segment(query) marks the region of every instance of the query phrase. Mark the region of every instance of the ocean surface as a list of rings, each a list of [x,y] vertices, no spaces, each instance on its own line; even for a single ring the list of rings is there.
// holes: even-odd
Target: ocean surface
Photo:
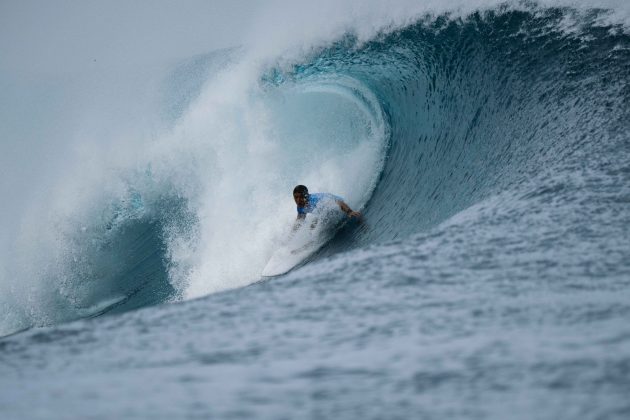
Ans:
[[[361,27],[361,5],[336,30],[317,35],[317,25],[302,27],[299,43],[266,49],[264,43],[234,45],[168,61],[144,81],[152,93],[118,111],[103,111],[121,123],[113,127],[91,115],[89,128],[80,112],[58,132],[69,152],[48,155],[53,163],[40,166],[42,191],[22,177],[15,136],[23,127],[7,117],[29,111],[56,121],[57,106],[82,107],[62,100],[56,84],[42,81],[30,94],[42,108],[2,106],[6,122],[1,147],[15,164],[3,163],[3,191],[31,190],[28,198],[3,201],[0,272],[0,417],[4,419],[216,418],[221,419],[630,419],[630,35],[627,8],[539,3],[480,4],[464,10],[446,5],[418,9],[401,0]],[[261,279],[262,268],[290,231],[296,213],[291,193],[295,184],[341,196],[364,215],[363,223],[347,223],[314,255],[285,276]],[[289,27],[287,33],[298,38],[299,27]],[[106,99],[117,110],[117,99]]]

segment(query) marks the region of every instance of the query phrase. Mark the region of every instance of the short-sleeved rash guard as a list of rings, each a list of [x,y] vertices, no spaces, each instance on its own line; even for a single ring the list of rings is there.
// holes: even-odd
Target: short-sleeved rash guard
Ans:
[[[308,205],[304,207],[297,207],[298,214],[304,214],[311,213],[316,210],[317,206],[325,202],[331,202],[342,201],[342,198],[328,193],[314,193],[309,195]]]

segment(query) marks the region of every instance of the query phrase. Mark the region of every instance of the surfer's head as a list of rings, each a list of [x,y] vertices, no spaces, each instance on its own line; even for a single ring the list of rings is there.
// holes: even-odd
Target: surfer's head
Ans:
[[[308,203],[308,197],[309,195],[307,187],[303,185],[298,185],[294,188],[293,192],[293,196],[294,200],[298,207],[306,207]]]

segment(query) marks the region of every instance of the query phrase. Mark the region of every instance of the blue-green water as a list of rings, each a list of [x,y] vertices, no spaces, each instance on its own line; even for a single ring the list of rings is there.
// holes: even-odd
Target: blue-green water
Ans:
[[[244,56],[228,49],[183,63],[168,79],[163,119],[184,130],[195,154],[169,148],[178,158],[166,162],[158,154],[121,173],[123,189],[102,199],[95,208],[78,215],[82,229],[63,229],[66,246],[48,272],[51,294],[38,301],[12,291],[14,300],[4,306],[3,333],[35,327],[0,339],[0,412],[3,418],[417,418],[626,419],[630,414],[630,37],[622,26],[602,23],[603,10],[578,15],[579,29],[568,31],[565,23],[574,10],[536,8],[528,11],[493,10],[464,18],[428,17],[360,43],[352,33],[296,62],[267,66],[258,74],[254,108],[265,112],[238,117],[223,141],[220,132],[210,154],[194,141],[203,131],[185,113],[203,102],[203,91],[222,87],[204,83]],[[291,186],[303,180],[342,195],[363,212],[366,223],[344,227],[314,258],[286,276],[260,282],[257,275],[287,223],[270,233],[255,209],[278,213],[278,221],[293,217]],[[251,205],[223,206],[233,194],[246,194]],[[221,168],[202,181],[197,179],[202,167]],[[272,159],[277,171],[256,164],[258,158]],[[357,182],[352,173],[369,174]]]

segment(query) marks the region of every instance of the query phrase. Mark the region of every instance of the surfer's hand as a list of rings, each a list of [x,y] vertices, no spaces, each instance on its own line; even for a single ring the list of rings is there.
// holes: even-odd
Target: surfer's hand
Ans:
[[[348,217],[352,218],[353,217],[359,220],[361,220],[362,216],[361,213],[355,211],[351,211],[347,213]]]

